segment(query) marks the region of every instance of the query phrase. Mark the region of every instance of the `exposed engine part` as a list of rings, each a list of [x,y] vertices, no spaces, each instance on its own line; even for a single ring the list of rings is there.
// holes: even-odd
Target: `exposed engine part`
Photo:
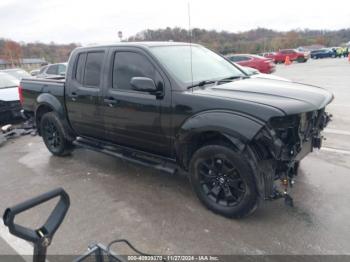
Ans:
[[[260,165],[264,180],[265,198],[270,200],[284,198],[287,205],[293,206],[293,200],[288,191],[295,183],[294,179],[298,172],[299,163],[308,153],[313,151],[313,148],[321,148],[323,138],[321,132],[327,125],[333,116],[328,114],[322,109],[319,110],[280,118],[272,118],[269,123],[255,138],[256,145],[264,145],[265,151],[261,150],[259,146],[255,146],[259,154],[261,162],[267,162],[272,169],[273,176],[265,175],[272,170],[266,168],[266,164]],[[276,184],[279,180],[281,188],[278,191]]]

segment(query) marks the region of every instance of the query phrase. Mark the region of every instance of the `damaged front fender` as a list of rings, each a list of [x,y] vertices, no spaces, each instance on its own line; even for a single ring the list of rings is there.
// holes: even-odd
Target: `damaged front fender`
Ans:
[[[194,142],[198,136],[210,132],[218,133],[224,136],[232,142],[240,152],[252,140],[264,125],[264,123],[256,119],[251,118],[251,117],[234,112],[219,110],[209,111],[200,113],[187,119],[178,131],[176,137],[175,144],[176,156],[181,159],[180,163],[185,163],[190,159],[182,159],[188,145]]]

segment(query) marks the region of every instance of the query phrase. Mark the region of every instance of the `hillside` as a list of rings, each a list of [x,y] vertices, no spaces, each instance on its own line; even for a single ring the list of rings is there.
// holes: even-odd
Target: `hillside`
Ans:
[[[212,49],[224,54],[235,52],[244,53],[257,53],[285,48],[295,48],[299,46],[315,44],[321,44],[327,46],[338,46],[350,42],[350,28],[338,30],[294,30],[287,32],[283,32],[275,31],[270,29],[260,28],[243,32],[235,32],[219,31],[194,28],[192,31],[192,42],[202,44]],[[63,62],[68,60],[71,51],[79,45],[74,43],[68,44],[61,44],[51,43],[47,44],[38,42],[32,43],[20,43],[10,40],[0,38],[0,58],[11,62],[15,62],[22,58],[43,58],[50,63]],[[124,41],[178,41],[189,42],[189,32],[185,29],[176,27],[172,29],[168,27],[164,29],[152,30],[148,29],[138,33]]]
[[[282,48],[294,48],[301,46],[315,44],[321,44],[327,46],[338,46],[346,43],[350,41],[350,28],[332,31],[330,30],[294,30],[287,32],[280,32],[264,28],[260,28],[243,32],[234,33],[225,31],[205,30],[206,29],[193,28],[192,33],[192,40],[193,42],[202,44],[212,49],[224,54],[233,52],[248,53],[257,53],[275,50]],[[189,42],[189,37],[188,30],[181,28],[168,28],[164,29],[152,30],[145,30],[127,39],[130,41],[180,41]]]

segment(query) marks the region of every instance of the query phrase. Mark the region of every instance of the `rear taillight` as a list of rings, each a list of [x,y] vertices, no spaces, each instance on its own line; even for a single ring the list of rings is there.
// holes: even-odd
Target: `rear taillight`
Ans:
[[[18,86],[19,99],[22,106],[23,106],[24,99],[23,96],[23,90],[21,85]]]

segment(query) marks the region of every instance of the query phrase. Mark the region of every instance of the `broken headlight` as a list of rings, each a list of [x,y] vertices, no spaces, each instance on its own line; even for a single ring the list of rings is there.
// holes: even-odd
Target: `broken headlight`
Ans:
[[[269,122],[272,128],[276,130],[289,128],[293,127],[293,128],[298,126],[299,124],[300,119],[298,115],[289,115],[291,116],[277,117],[271,118]]]
[[[289,115],[291,116],[280,117],[276,117],[272,118],[269,122],[270,125],[274,130],[279,138],[286,144],[290,144],[289,142],[294,140],[294,142],[297,135],[298,129],[300,122],[300,116],[298,115]]]

